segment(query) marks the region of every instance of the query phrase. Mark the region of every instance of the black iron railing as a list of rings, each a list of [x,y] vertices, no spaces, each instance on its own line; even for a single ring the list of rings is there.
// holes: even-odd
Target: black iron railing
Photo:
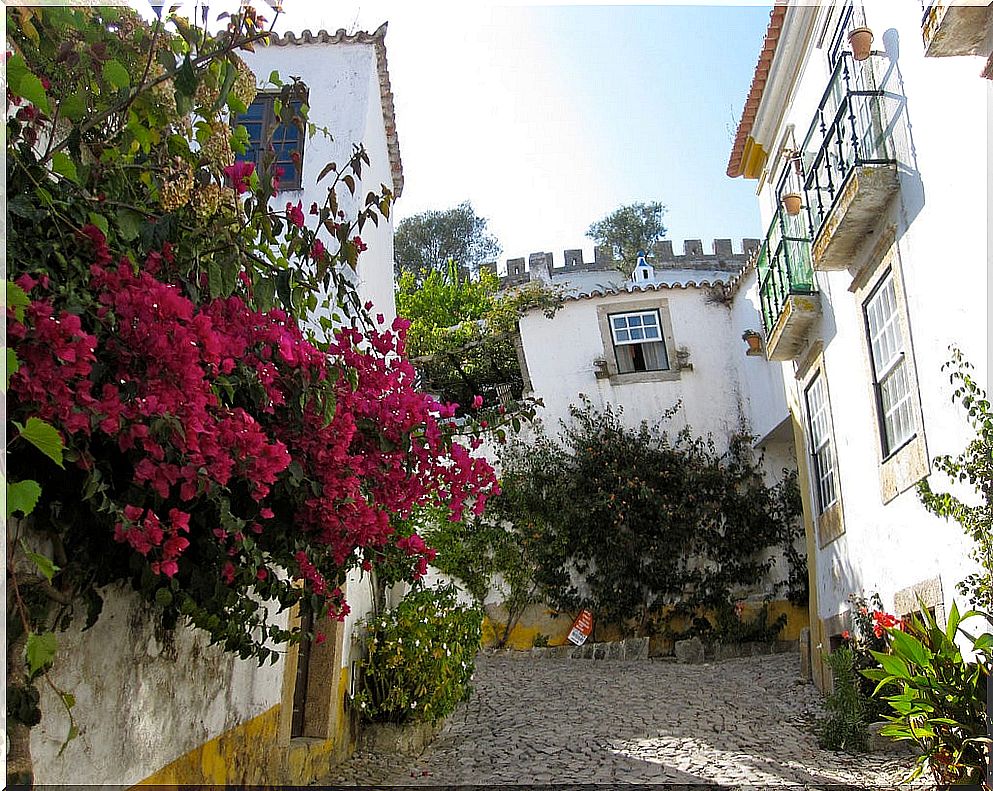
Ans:
[[[801,215],[791,216],[780,207],[773,218],[760,251],[757,266],[762,317],[767,338],[779,319],[789,296],[795,294],[810,294],[816,291],[805,220]]]
[[[887,122],[886,103],[890,97],[879,87],[875,66],[882,58],[874,54],[862,61],[855,61],[850,51],[841,54],[807,133],[801,150],[808,233],[810,239],[815,238],[824,221],[853,171],[860,166],[892,164],[896,161]]]

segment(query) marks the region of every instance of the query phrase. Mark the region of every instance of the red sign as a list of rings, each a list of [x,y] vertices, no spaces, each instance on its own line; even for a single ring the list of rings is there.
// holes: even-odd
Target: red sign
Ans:
[[[568,636],[568,640],[577,646],[582,645],[591,634],[593,626],[593,617],[590,611],[583,609],[576,618],[572,625],[571,631]]]

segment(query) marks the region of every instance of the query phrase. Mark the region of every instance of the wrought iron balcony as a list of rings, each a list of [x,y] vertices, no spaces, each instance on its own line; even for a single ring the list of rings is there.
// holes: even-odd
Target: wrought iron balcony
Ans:
[[[810,247],[803,216],[790,216],[781,208],[776,212],[759,253],[757,268],[761,309],[766,338],[767,355],[770,360],[789,360],[795,358],[804,346],[810,326],[820,314],[820,296],[817,292],[810,256]]]
[[[864,61],[855,61],[850,52],[844,52],[839,59],[810,126],[801,149],[803,185],[813,267],[817,269],[843,269],[850,266],[861,242],[875,229],[879,215],[898,188],[896,152],[889,126],[901,97],[880,88],[877,69],[887,61],[875,53]]]
[[[922,32],[925,48],[925,55],[931,57],[940,57],[964,55],[985,55],[989,53],[984,47],[993,13],[993,8],[989,5],[961,5],[952,0],[932,0],[925,9],[922,21]]]

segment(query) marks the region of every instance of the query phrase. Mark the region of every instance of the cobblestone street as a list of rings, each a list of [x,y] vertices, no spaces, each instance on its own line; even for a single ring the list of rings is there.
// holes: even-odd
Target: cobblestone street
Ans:
[[[797,654],[751,657],[701,665],[683,665],[658,660],[625,662],[533,658],[526,655],[481,655],[477,665],[474,696],[450,717],[444,729],[420,758],[359,753],[326,779],[331,784],[394,784],[405,785],[569,783],[717,783],[730,786],[761,785],[849,784],[861,788],[892,788],[914,761],[910,755],[849,755],[819,750],[810,727],[820,712],[819,696],[813,685],[799,681]]]

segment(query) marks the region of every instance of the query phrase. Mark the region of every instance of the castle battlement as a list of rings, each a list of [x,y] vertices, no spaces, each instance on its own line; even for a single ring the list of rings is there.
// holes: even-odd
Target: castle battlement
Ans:
[[[761,244],[761,239],[745,238],[741,240],[740,252],[734,251],[731,239],[714,239],[712,245],[712,252],[704,254],[702,240],[689,238],[683,242],[683,253],[674,253],[672,240],[659,241],[648,251],[647,260],[657,271],[676,270],[685,270],[738,272],[753,256]],[[500,278],[501,287],[508,287],[534,281],[553,283],[557,278],[580,272],[600,272],[616,270],[616,263],[609,248],[602,246],[595,246],[593,261],[585,261],[582,249],[568,249],[563,251],[562,264],[555,267],[552,252],[535,252],[526,257],[507,258],[506,271]],[[495,274],[499,269],[496,261],[481,264]]]

